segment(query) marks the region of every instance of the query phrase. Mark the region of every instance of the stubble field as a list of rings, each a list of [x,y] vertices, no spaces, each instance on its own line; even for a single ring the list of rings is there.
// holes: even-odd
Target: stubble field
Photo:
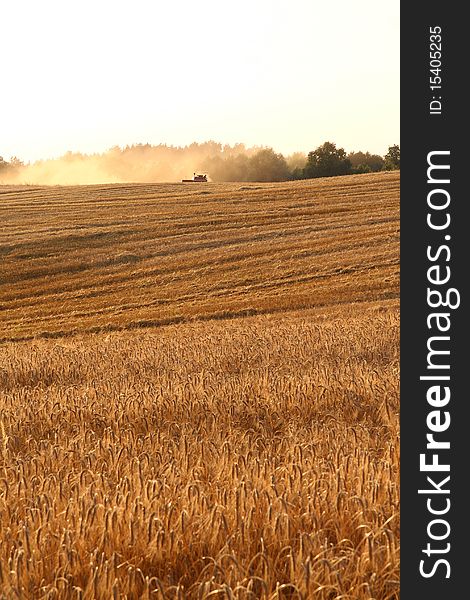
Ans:
[[[385,173],[280,184],[122,185],[67,187],[1,187],[0,392],[0,598],[253,598],[390,599],[399,597],[399,451],[398,396],[399,174]]]

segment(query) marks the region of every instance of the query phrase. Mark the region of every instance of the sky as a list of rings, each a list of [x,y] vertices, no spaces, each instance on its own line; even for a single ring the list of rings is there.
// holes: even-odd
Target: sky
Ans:
[[[140,143],[180,145],[213,140],[223,143],[269,146],[286,155],[296,151],[307,152],[330,140],[348,151],[363,150],[383,155],[389,146],[399,142],[399,1],[351,0],[237,0],[236,4],[227,0],[131,0],[16,0],[1,3],[0,40],[0,155],[7,161],[14,155],[27,162],[61,156],[69,150],[87,153],[102,152],[113,146]]]

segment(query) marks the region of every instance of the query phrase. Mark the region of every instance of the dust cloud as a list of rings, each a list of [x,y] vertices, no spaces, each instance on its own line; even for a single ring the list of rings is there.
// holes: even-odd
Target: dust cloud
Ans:
[[[16,159],[14,163],[3,163],[6,168],[0,170],[0,183],[7,184],[71,185],[108,183],[167,182],[177,182],[185,178],[192,178],[194,172],[206,173],[210,176],[210,170],[214,170],[214,164],[220,165],[237,157],[250,157],[261,148],[246,148],[243,144],[225,145],[210,141],[202,143],[196,143],[183,147],[160,145],[139,144],[122,148],[116,146],[103,153],[90,155],[70,152],[59,158],[38,161],[34,163],[25,165]]]

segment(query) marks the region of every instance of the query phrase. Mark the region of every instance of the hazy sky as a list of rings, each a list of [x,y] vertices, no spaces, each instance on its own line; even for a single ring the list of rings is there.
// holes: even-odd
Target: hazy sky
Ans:
[[[0,155],[8,160],[13,154],[26,161],[62,155],[65,151],[100,152],[114,145],[141,143],[182,145],[211,139],[225,143],[243,142],[248,145],[266,145],[286,154],[297,150],[308,151],[329,139],[349,151],[361,149],[384,154],[390,144],[399,143],[399,0],[380,2],[373,0],[283,0],[197,0],[14,0],[1,3],[0,44],[1,59],[0,132]]]

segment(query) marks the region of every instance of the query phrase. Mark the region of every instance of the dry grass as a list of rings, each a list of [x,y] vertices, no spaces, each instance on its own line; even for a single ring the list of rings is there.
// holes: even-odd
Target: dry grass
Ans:
[[[395,173],[239,190],[234,185],[201,187],[207,196],[176,186],[3,189],[8,291],[2,291],[4,343],[0,347],[0,598],[130,599],[151,598],[295,598],[387,600],[399,598],[398,266],[398,180]],[[250,309],[268,314],[222,320],[213,317],[236,315]],[[178,324],[142,329],[142,321],[160,324],[173,319]],[[93,237],[87,228],[99,228],[109,237]],[[105,327],[111,331],[90,334],[89,329]],[[175,206],[177,193],[189,195]]]

